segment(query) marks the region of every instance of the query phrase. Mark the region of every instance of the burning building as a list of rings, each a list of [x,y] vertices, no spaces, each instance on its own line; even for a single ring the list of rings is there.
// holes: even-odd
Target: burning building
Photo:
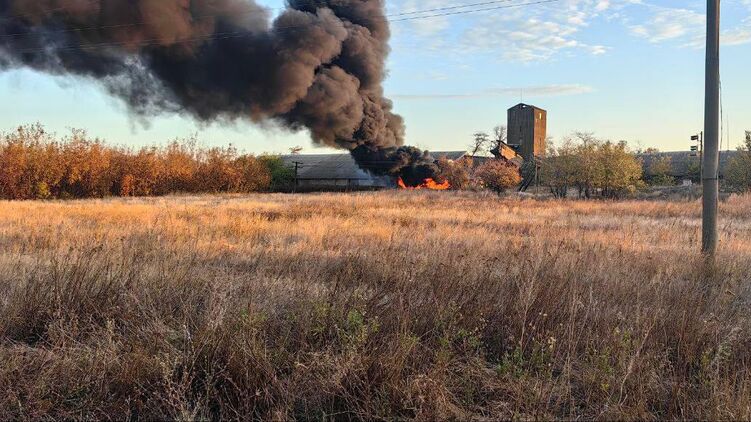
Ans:
[[[418,183],[413,182],[408,184],[398,176],[381,175],[364,170],[355,160],[351,154],[292,154],[281,156],[286,167],[297,170],[296,187],[299,191],[336,191],[359,190],[403,188],[424,186],[428,188],[440,190],[450,188],[445,182],[437,182],[429,178],[424,179]],[[431,155],[435,160],[443,158],[454,161],[469,156],[466,151],[451,151],[447,152],[432,152]]]

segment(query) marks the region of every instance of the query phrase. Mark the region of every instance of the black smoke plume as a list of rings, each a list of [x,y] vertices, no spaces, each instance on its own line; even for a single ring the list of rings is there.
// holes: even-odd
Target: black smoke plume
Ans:
[[[383,169],[387,169],[385,172],[400,177],[407,186],[417,186],[423,183],[427,178],[433,178],[442,181],[439,175],[440,171],[435,159],[426,151],[422,151],[414,147],[405,146],[384,148],[361,145],[351,151],[352,155],[362,168],[375,173],[384,173]]]
[[[407,183],[418,184],[438,171],[433,159],[414,148],[403,147],[404,125],[402,118],[392,112],[392,102],[384,97],[382,88],[390,31],[384,12],[384,0],[288,0],[288,7],[271,23],[268,11],[249,0],[0,0],[0,69],[26,67],[56,75],[74,75],[99,80],[111,94],[123,99],[135,114],[148,117],[161,112],[186,113],[201,121],[249,119],[256,122],[272,120],[294,130],[308,128],[315,143],[349,150],[362,167],[374,173],[402,176]]]

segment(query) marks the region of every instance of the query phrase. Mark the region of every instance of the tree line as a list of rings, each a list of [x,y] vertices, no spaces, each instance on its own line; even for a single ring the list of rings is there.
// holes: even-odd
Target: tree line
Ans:
[[[99,198],[113,196],[123,197],[158,196],[177,193],[242,193],[292,190],[294,183],[294,170],[285,164],[279,155],[255,155],[242,154],[234,147],[199,148],[195,138],[175,140],[164,146],[153,146],[137,149],[107,145],[103,140],[89,137],[85,131],[73,129],[67,136],[58,137],[48,132],[39,124],[18,127],[15,131],[0,134],[0,199],[10,200]],[[500,193],[517,185],[520,180],[518,169],[508,163],[490,162],[478,168],[462,161],[457,163],[441,160],[438,164],[457,189],[490,189]],[[292,153],[298,153],[300,148],[293,148]]]
[[[580,198],[590,198],[594,196],[609,198],[616,198],[633,193],[644,185],[642,164],[624,141],[614,142],[597,139],[590,133],[579,132],[568,138],[558,147],[550,146],[545,159],[523,165],[523,172],[528,174],[532,171],[538,171],[541,185],[548,186],[553,194],[558,197],[566,197],[571,189],[575,190]]]
[[[13,132],[0,134],[0,199],[24,199],[85,198],[113,196],[157,196],[175,193],[241,193],[288,190],[294,185],[294,170],[284,165],[281,157],[273,155],[254,156],[240,153],[235,147],[217,148],[200,148],[195,138],[174,141],[164,146],[155,146],[136,149],[106,145],[101,139],[89,137],[83,130],[73,130],[66,136],[59,138],[45,131],[40,124],[19,127]],[[526,162],[487,158],[479,162],[470,158],[453,161],[442,159],[438,162],[442,175],[457,190],[489,189],[499,193],[518,186],[534,183],[548,188],[555,197],[565,197],[574,192],[581,198],[617,198],[631,194],[646,185],[675,185],[670,157],[655,158],[645,170],[637,154],[624,143],[602,140],[589,133],[578,132],[568,137],[559,146],[549,145],[546,157]],[[751,130],[746,135],[744,144],[728,165],[724,184],[727,190],[743,192],[751,190]],[[494,129],[492,137],[481,132],[474,134],[470,150],[476,155],[496,149],[505,142],[505,127],[499,126]],[[699,175],[698,158],[688,170]]]
[[[105,145],[102,140],[90,137],[82,130],[72,130],[70,134],[59,139],[38,125],[24,126],[0,136],[0,199],[92,198],[111,196],[155,196],[173,193],[217,193],[224,192],[239,193],[265,191],[282,188],[293,181],[293,171],[284,166],[280,157],[270,155],[256,156],[239,153],[234,147],[220,148],[201,148],[194,139],[176,140],[163,147],[147,147],[135,149]]]
[[[736,150],[735,154],[722,167],[720,185],[721,189],[727,192],[745,193],[751,191],[751,131],[745,131],[745,136],[741,145]],[[672,176],[673,164],[669,155],[654,159],[645,169],[644,180],[647,184],[661,186],[672,185],[676,183],[675,177]],[[698,155],[686,164],[686,177],[695,182],[699,182],[701,177],[701,160]],[[649,148],[643,153],[653,153],[658,151]]]
[[[674,163],[669,155],[658,156],[659,150],[652,148],[644,150],[631,150],[625,141],[615,142],[596,138],[592,133],[577,132],[565,138],[561,144],[555,147],[549,139],[546,156],[523,162],[520,158],[516,163],[522,179],[522,187],[533,183],[548,188],[555,197],[567,197],[573,192],[581,198],[603,197],[608,198],[617,198],[629,195],[646,186],[674,186],[678,181],[674,173]],[[751,191],[751,131],[746,131],[744,143],[728,163],[723,175],[722,186],[725,191],[742,192]],[[475,155],[497,151],[498,146],[506,142],[504,126],[496,126],[491,136],[484,132],[473,133],[469,148]],[[685,163],[686,178],[699,182],[701,171],[701,163],[698,157]],[[646,167],[640,155],[653,155]],[[454,179],[463,179],[454,175]]]
[[[512,160],[520,175],[521,186],[526,187],[533,184],[549,188],[550,192],[557,197],[566,197],[572,189],[582,198],[602,197],[617,198],[633,192],[645,185],[642,165],[634,151],[630,150],[625,142],[615,142],[598,139],[592,133],[578,132],[562,140],[562,145],[556,146],[549,140],[546,156],[524,161],[520,158]],[[491,136],[483,132],[474,133],[469,149],[475,153],[492,153],[497,156],[501,145],[506,143],[506,127],[496,126]],[[490,161],[505,161],[498,157]],[[485,170],[486,163],[478,170]],[[479,171],[480,176],[487,172]]]

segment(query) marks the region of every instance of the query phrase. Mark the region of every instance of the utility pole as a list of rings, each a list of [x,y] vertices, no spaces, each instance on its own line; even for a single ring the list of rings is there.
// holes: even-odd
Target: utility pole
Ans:
[[[718,178],[719,156],[719,83],[720,5],[720,0],[707,0],[706,70],[705,79],[705,139],[703,151],[703,169],[702,179],[703,184],[702,217],[702,253],[709,257],[714,257],[717,249],[718,239],[718,205],[719,183]]]

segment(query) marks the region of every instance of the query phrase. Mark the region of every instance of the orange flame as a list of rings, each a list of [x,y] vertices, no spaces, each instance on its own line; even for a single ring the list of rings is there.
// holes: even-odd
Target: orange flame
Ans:
[[[408,187],[400,177],[398,181],[398,185],[401,189],[420,190],[418,189],[441,190],[447,190],[451,188],[450,182],[447,180],[442,183],[437,182],[431,178],[425,179],[423,183],[420,185],[412,187]]]

